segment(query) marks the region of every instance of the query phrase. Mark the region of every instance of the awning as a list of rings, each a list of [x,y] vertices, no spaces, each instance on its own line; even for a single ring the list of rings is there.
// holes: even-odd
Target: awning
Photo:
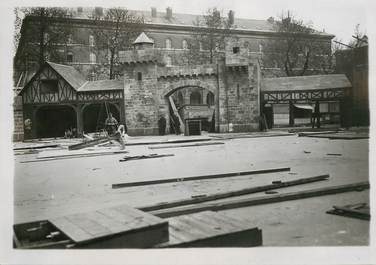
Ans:
[[[295,104],[293,105],[297,108],[309,110],[313,111],[314,109],[314,107],[310,105],[306,104]]]

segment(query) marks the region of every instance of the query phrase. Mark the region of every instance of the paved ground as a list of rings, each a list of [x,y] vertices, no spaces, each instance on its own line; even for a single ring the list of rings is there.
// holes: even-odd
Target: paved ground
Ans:
[[[33,160],[47,152],[60,153],[67,153],[66,146],[73,142],[69,140],[49,141],[63,144],[63,149],[44,150],[39,154],[15,155],[14,197],[15,217],[16,223],[45,219],[56,216],[125,203],[137,207],[200,195],[233,190],[267,184],[274,180],[287,180],[326,174],[330,174],[330,180],[288,188],[279,191],[285,192],[358,182],[368,180],[368,140],[332,140],[317,138],[299,137],[295,135],[258,138],[246,138],[219,140],[225,144],[219,145],[166,149],[149,149],[148,145],[127,146],[128,155],[135,155],[156,153],[161,154],[175,154],[171,157],[135,161],[119,162],[124,154],[25,163],[21,161]],[[255,206],[223,211],[225,214],[241,216],[263,229],[264,246],[363,245],[367,245],[369,240],[369,222],[355,219],[324,214],[334,205],[341,205],[369,201],[369,191],[362,191],[266,205]],[[167,178],[183,177],[271,168],[291,167],[291,172],[244,176],[232,178],[173,183],[131,188],[112,189],[111,184],[116,183]],[[171,135],[162,137],[134,137],[129,142],[160,141],[179,139],[184,137]],[[120,150],[118,145],[100,149],[110,151]],[[332,156],[328,153],[342,154],[340,156]],[[208,138],[207,134],[195,138]],[[261,193],[247,197],[266,195]],[[17,147],[27,144],[18,142]]]

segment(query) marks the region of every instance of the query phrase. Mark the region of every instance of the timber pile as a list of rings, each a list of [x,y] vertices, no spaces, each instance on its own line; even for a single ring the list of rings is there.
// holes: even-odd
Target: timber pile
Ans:
[[[300,133],[299,136],[309,137],[322,138],[326,138],[332,140],[348,140],[365,139],[369,139],[369,133],[367,132],[329,132],[331,133],[325,132],[321,133]]]
[[[150,154],[148,155],[129,156],[126,156],[119,160],[119,162],[124,162],[134,160],[150,159],[153,158],[160,158],[165,157],[174,156],[174,154]]]
[[[158,149],[175,148],[193,147],[202,146],[218,145],[222,145],[225,143],[221,142],[209,142],[207,143],[200,143],[185,145],[177,145],[177,144],[162,146],[154,146],[148,148],[150,149]]]

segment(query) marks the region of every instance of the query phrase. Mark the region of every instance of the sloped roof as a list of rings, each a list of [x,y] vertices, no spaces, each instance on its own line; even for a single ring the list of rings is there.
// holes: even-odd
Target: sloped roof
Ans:
[[[136,39],[133,43],[134,44],[148,43],[152,44],[154,43],[143,31]]]
[[[98,91],[111,90],[123,90],[124,87],[123,80],[99,80],[95,81],[88,81],[81,86],[78,90],[78,92]]]
[[[323,75],[301,76],[290,77],[268,78],[264,78],[261,83],[261,91],[280,91],[303,90],[315,90],[326,89],[343,88],[347,88],[352,86],[350,82],[347,77],[343,74],[332,74],[328,75]]]
[[[179,26],[195,26],[195,22],[198,20],[203,21],[203,15],[199,15],[178,13],[172,13],[172,18],[167,18],[165,9],[163,12],[157,12],[155,17],[152,18],[151,11],[143,10],[128,10],[133,14],[140,17],[143,17],[146,24],[178,25]],[[234,25],[235,29],[246,30],[260,31],[275,32],[276,30],[275,25],[272,21],[264,20],[251,19],[241,18],[237,18],[235,13]],[[73,18],[87,19],[91,18],[95,8],[84,8],[82,13],[78,13],[73,10],[72,15]],[[334,36],[324,32],[315,31],[315,34],[326,36]]]
[[[51,62],[46,62],[59,74],[76,90],[78,90],[86,81],[82,74],[78,71],[72,66],[65,65],[53,63]]]

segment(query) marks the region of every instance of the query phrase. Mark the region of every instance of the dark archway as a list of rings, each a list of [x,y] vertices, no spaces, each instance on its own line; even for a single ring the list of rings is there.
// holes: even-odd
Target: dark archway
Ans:
[[[118,109],[114,104],[108,103],[107,104],[107,109],[106,111],[106,107],[105,103],[96,103],[86,106],[83,110],[83,129],[84,133],[88,133],[100,131],[100,130],[104,129],[105,125],[105,121],[107,117],[107,111],[108,111],[112,113],[113,117],[119,122],[120,122],[120,113]]]
[[[43,106],[39,108],[36,112],[36,134],[37,138],[62,137],[65,135],[65,130],[70,129],[77,128],[77,119],[76,112],[73,107],[69,106],[64,106],[53,105],[49,106]]]
[[[193,105],[200,105],[202,104],[202,100],[201,93],[198,91],[193,91],[190,96],[190,104]]]
[[[215,101],[214,96],[214,94],[213,93],[209,91],[207,94],[206,103],[207,105],[212,106],[214,105],[214,99]]]

